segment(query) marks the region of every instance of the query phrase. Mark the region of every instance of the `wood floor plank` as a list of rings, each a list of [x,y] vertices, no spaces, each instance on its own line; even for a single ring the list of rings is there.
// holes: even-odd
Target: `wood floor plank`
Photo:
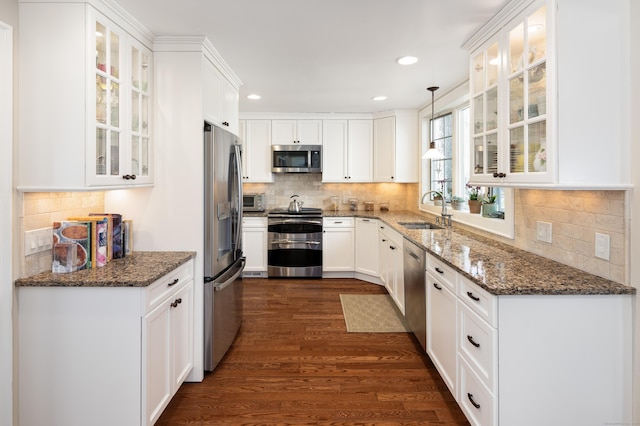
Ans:
[[[207,375],[202,383],[184,383],[158,421],[157,426],[263,425],[297,425],[375,425],[379,426],[418,425],[465,425],[469,424],[433,365],[413,336],[407,333],[347,333],[339,294],[387,294],[383,287],[356,280],[328,279],[316,280],[280,279],[244,279],[244,316],[240,333],[226,356],[214,372]]]

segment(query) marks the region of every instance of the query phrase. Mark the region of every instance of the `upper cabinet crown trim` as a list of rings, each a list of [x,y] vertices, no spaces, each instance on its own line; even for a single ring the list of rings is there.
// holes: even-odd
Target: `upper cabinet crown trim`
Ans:
[[[215,48],[208,38],[201,36],[157,36],[154,40],[153,48],[154,52],[202,52],[205,56],[235,88],[237,90],[243,83]]]
[[[506,5],[492,18],[484,24],[463,43],[461,47],[466,50],[470,51],[474,51],[480,47],[487,39],[494,36],[503,28],[505,24],[523,13],[524,10],[536,2],[538,0],[513,0]]]

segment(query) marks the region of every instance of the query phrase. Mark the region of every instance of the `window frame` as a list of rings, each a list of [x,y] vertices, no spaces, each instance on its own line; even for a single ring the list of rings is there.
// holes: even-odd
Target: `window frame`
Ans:
[[[467,81],[435,101],[434,110],[436,119],[452,112],[453,127],[452,144],[452,195],[463,196],[466,200],[469,196],[465,190],[465,160],[464,155],[468,157],[472,142],[468,128],[465,136],[461,129],[460,116],[461,112],[470,107],[470,101]],[[504,194],[505,219],[497,219],[484,217],[480,214],[472,214],[467,210],[454,210],[450,207],[448,212],[453,214],[452,221],[494,234],[511,239],[515,239],[515,223],[514,192],[513,188],[501,187]],[[420,156],[420,174],[418,207],[420,211],[429,213],[439,216],[443,207],[432,204],[431,197],[427,197],[427,204],[421,203],[422,195],[431,190],[431,160],[421,158],[428,148],[430,139],[431,103],[419,112],[421,149]],[[471,176],[470,166],[466,173]],[[467,144],[466,151],[462,144]]]

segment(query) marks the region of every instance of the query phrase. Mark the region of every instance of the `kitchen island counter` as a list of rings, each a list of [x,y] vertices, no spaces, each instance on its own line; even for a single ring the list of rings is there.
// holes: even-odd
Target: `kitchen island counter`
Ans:
[[[140,251],[120,259],[113,259],[104,267],[88,269],[67,273],[59,273],[45,272],[16,280],[15,286],[66,287],[147,287],[160,278],[195,257],[196,252],[144,252]]]
[[[323,211],[324,217],[355,217],[379,219],[431,254],[436,256],[481,287],[493,295],[584,295],[635,294],[637,289],[583,271],[497,241],[457,228],[455,223],[451,228],[418,230],[404,228],[399,222],[425,221],[433,223],[434,219],[432,215],[403,211],[384,212],[376,211]]]

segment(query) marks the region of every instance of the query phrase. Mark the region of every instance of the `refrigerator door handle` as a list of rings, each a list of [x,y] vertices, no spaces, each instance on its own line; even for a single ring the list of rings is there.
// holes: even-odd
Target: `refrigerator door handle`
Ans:
[[[241,258],[240,261],[241,264],[237,272],[233,274],[233,276],[227,280],[221,283],[217,283],[213,285],[213,290],[216,291],[221,291],[223,290],[237,280],[240,275],[243,271],[245,263],[245,258]]]
[[[242,210],[243,202],[242,179],[241,147],[238,143],[234,145],[235,157],[236,178],[237,186],[237,198],[238,196],[237,204],[238,208],[237,219],[236,239],[235,244],[236,249],[241,248],[242,234],[241,236],[242,228],[243,213]]]

